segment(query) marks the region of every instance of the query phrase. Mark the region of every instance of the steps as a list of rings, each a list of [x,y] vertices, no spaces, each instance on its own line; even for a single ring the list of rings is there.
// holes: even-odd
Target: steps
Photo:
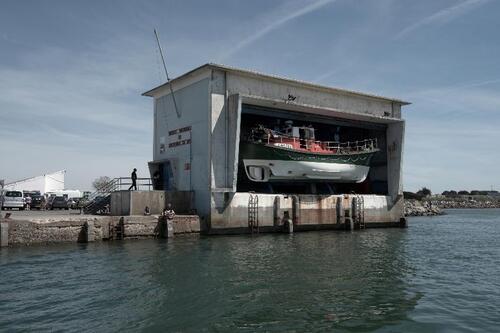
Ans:
[[[107,183],[103,184],[100,188],[89,196],[87,203],[83,207],[83,212],[86,214],[109,214],[109,209],[111,193],[112,192],[117,190],[119,186],[119,178],[114,178]]]

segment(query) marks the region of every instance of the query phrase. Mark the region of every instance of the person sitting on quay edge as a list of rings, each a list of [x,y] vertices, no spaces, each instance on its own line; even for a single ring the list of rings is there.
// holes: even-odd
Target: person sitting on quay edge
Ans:
[[[172,206],[169,202],[164,210],[162,214],[162,215],[166,217],[167,221],[169,221],[173,220],[175,216],[175,212],[172,208]]]
[[[132,185],[130,186],[128,190],[131,191],[133,187],[135,191],[136,189],[137,191],[137,187],[136,183],[137,179],[137,175],[136,173],[137,169],[135,168],[134,168],[132,173],[131,174]]]
[[[150,216],[151,214],[150,209],[147,205],[144,210],[144,216]]]

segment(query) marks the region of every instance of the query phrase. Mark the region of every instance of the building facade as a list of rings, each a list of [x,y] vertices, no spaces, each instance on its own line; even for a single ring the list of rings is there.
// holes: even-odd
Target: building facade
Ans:
[[[401,177],[404,134],[404,121],[401,116],[401,107],[410,103],[401,100],[334,88],[213,64],[206,64],[143,94],[154,99],[153,159],[149,164],[152,179],[156,179],[155,188],[167,191],[191,191],[194,195],[193,207],[201,217],[203,227],[210,233],[230,229],[244,231],[256,215],[260,228],[277,229],[284,213],[292,215],[298,228],[339,227],[350,213],[354,196],[362,196],[364,220],[374,226],[383,223],[398,223],[403,216],[402,185]],[[240,147],[242,137],[256,124],[282,124],[287,121],[319,128],[327,139],[339,134],[345,140],[356,140],[368,137],[377,139],[380,151],[373,160],[368,177],[362,184],[341,184],[330,180],[326,188],[323,181],[277,183],[265,186],[250,182],[242,174]],[[258,203],[256,208],[253,198],[256,194]]]

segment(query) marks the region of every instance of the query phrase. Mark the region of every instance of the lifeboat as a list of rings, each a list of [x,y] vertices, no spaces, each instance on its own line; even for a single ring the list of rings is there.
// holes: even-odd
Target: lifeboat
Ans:
[[[241,142],[240,154],[247,177],[253,182],[262,182],[304,180],[324,180],[349,183],[360,183],[364,181],[369,173],[371,157],[379,151],[376,139],[368,139],[360,141],[347,142],[319,141],[315,140],[315,129],[310,126],[294,127],[288,121],[288,126],[281,131],[272,130],[261,125],[252,128],[250,134]]]

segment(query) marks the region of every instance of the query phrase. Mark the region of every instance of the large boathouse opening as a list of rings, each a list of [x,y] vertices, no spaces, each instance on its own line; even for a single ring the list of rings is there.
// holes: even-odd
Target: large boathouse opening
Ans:
[[[388,181],[386,136],[387,124],[377,123],[317,115],[310,113],[299,112],[247,104],[243,104],[241,110],[240,139],[240,145],[238,163],[237,192],[249,192],[275,194],[316,194],[321,195],[350,193],[365,194],[375,194],[388,195]],[[265,182],[252,181],[248,176],[243,161],[245,153],[242,147],[248,139],[253,129],[260,126],[279,132],[291,125],[299,127],[313,128],[315,140],[332,142],[336,141],[345,142],[358,142],[368,139],[376,139],[379,150],[371,159],[369,172],[367,178],[359,183],[320,179],[296,179],[276,180]]]

